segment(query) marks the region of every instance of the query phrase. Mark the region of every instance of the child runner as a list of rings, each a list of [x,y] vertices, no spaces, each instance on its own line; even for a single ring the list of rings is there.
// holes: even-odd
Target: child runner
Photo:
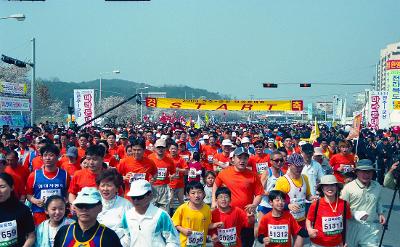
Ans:
[[[210,207],[203,202],[204,196],[204,189],[203,185],[199,182],[192,181],[187,184],[186,188],[186,192],[189,202],[185,203],[178,207],[174,214],[172,218],[173,222],[177,229],[180,233],[180,241],[182,247],[189,246],[206,246],[206,238],[208,231],[209,226],[211,223],[211,212]]]
[[[237,207],[233,207],[230,205],[231,199],[231,192],[228,188],[224,187],[219,187],[216,192],[217,206],[219,207],[212,211],[212,222],[217,224],[221,222],[220,227],[212,231],[212,238],[214,243],[216,247],[229,246],[242,246],[240,236],[241,231],[243,227],[251,227],[254,223],[254,214],[250,213],[246,213],[243,209]]]
[[[205,193],[205,197],[203,201],[208,205],[211,207],[212,199],[212,189],[216,176],[215,172],[211,171],[207,171],[205,175],[205,184],[204,189]]]
[[[200,182],[202,171],[202,165],[200,161],[200,153],[198,152],[194,152],[191,160],[188,164],[189,171],[188,172],[188,182],[194,181],[199,182]]]
[[[269,202],[272,207],[272,211],[263,216],[259,224],[258,233],[258,241],[266,246],[270,246],[273,247],[277,246],[282,247],[292,247],[292,236],[294,239],[294,247],[303,247],[303,237],[307,237],[307,233],[305,229],[301,228],[289,211],[284,211],[285,199],[285,195],[283,192],[275,190],[271,190],[269,194]]]
[[[64,198],[58,195],[53,195],[48,198],[45,204],[45,211],[49,218],[49,219],[43,222],[37,227],[36,232],[36,239],[35,246],[40,247],[54,247],[54,239],[57,232],[62,226],[70,224],[74,222],[73,220],[65,217],[66,205]]]

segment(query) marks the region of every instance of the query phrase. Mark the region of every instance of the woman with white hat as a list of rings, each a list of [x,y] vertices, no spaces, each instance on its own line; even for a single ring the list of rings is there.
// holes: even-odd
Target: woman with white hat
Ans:
[[[351,218],[350,206],[343,200],[338,197],[343,186],[343,184],[338,182],[334,175],[326,175],[322,177],[317,189],[322,197],[318,200],[313,202],[310,206],[306,222],[306,226],[311,240],[311,246],[316,247],[325,246],[333,247],[344,246],[345,242],[345,237],[344,239],[346,228],[346,220]]]

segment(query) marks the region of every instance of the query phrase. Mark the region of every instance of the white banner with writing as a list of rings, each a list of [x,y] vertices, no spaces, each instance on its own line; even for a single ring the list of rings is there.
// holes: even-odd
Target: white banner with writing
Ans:
[[[368,126],[369,128],[378,129],[382,129],[389,128],[390,120],[390,114],[389,109],[390,105],[389,92],[387,91],[370,91],[369,103],[368,116]]]
[[[4,97],[0,97],[0,111],[30,111],[30,100],[28,99],[18,98]]]
[[[74,107],[76,123],[80,125],[90,120],[94,117],[94,90],[92,89],[75,89],[74,92]],[[91,126],[93,125],[93,122],[88,125]]]

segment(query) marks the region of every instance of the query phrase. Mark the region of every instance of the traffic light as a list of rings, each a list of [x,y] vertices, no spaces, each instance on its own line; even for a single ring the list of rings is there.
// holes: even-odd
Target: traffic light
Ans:
[[[71,115],[74,113],[74,107],[68,106],[68,114]]]
[[[299,87],[308,87],[306,88],[311,87],[311,84],[309,83],[303,83],[299,85],[301,86]]]
[[[266,88],[277,88],[278,86],[278,84],[270,83],[263,83],[263,87]]]
[[[30,64],[19,60],[5,55],[2,55],[1,58],[2,61],[9,64],[12,64],[18,67],[26,67],[26,65],[29,65],[34,66]]]

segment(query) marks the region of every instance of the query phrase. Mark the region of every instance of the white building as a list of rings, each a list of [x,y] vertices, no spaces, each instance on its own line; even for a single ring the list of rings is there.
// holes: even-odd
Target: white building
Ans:
[[[376,72],[376,77],[375,90],[380,91],[388,91],[389,89],[389,80],[386,69],[388,60],[400,60],[400,42],[389,44],[388,44],[386,48],[382,49],[380,53],[380,59],[377,65]]]

